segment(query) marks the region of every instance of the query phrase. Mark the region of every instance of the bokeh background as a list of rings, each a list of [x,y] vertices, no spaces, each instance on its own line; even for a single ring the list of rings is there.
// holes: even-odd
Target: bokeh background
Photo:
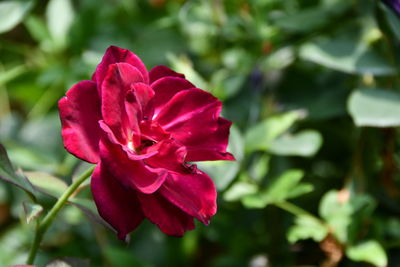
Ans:
[[[46,194],[38,194],[39,205],[33,204],[21,189],[0,180],[0,266],[25,263],[37,219],[42,216],[60,194],[71,181],[71,177],[82,172],[89,166],[66,153],[61,142],[57,102],[74,83],[90,78],[107,47],[113,45],[132,50],[143,60],[148,68],[162,64],[182,73],[197,86],[212,93],[224,102],[223,116],[233,121],[229,149],[237,158],[237,162],[215,162],[198,164],[214,179],[219,192],[218,203],[219,209],[208,227],[201,225],[181,238],[168,237],[147,221],[131,234],[129,243],[120,242],[111,231],[98,223],[89,188],[85,186],[61,212],[45,237],[36,264],[42,266],[58,257],[74,257],[75,266],[208,266],[219,267],[250,266],[255,267],[280,266],[400,266],[400,217],[399,134],[396,127],[400,125],[400,77],[399,73],[400,18],[391,10],[376,0],[247,0],[139,0],[28,0],[14,1],[0,1],[0,143],[4,145],[14,167],[22,172]]]

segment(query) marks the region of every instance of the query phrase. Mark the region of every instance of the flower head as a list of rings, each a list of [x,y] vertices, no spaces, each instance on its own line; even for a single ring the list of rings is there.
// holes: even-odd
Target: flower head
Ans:
[[[166,234],[180,236],[186,231],[194,228],[194,217],[206,225],[216,212],[216,189],[208,175],[189,162],[216,160],[235,160],[226,150],[231,122],[219,116],[221,109],[221,102],[210,94],[197,88],[182,75],[164,66],[157,66],[148,72],[141,60],[133,53],[127,50],[111,46],[106,52],[90,81],[82,81],[73,86],[59,102],[60,117],[62,124],[62,135],[65,148],[80,159],[97,165],[92,176],[91,185],[94,200],[101,216],[117,230],[119,238],[123,239],[146,218],[156,225]]]

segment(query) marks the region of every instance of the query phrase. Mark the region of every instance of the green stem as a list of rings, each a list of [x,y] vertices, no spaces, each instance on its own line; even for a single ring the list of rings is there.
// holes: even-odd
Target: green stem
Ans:
[[[57,201],[50,211],[49,211],[45,217],[38,225],[36,229],[35,237],[27,260],[27,264],[33,264],[40,244],[45,233],[49,227],[52,223],[58,213],[66,203],[71,195],[74,193],[79,186],[83,182],[89,177],[93,171],[95,166],[93,166],[87,170],[79,177],[74,181]]]

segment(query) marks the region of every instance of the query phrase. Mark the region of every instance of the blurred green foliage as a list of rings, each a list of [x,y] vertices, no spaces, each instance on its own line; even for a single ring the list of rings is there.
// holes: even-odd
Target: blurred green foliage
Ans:
[[[0,265],[21,264],[25,261],[33,235],[35,219],[43,215],[74,177],[89,166],[67,154],[62,145],[56,104],[70,86],[81,80],[89,79],[106,48],[111,45],[130,49],[140,56],[149,69],[155,65],[163,64],[183,73],[197,86],[212,93],[224,102],[223,115],[234,122],[231,132],[229,149],[237,158],[237,162],[214,162],[197,164],[215,180],[219,193],[219,210],[208,227],[200,225],[182,238],[167,237],[147,221],[133,233],[128,244],[120,242],[99,217],[93,205],[88,184],[84,185],[59,215],[47,234],[37,260],[38,267],[60,257],[83,258],[68,260],[79,266],[107,266],[352,266],[400,266],[400,260],[400,138],[397,128],[400,124],[400,20],[393,12],[376,0],[321,0],[317,1],[281,0],[84,0],[0,0],[0,143],[5,146],[12,166],[1,146],[0,155],[0,176],[16,183],[30,195],[5,182],[0,180]],[[32,190],[33,184],[39,191]]]

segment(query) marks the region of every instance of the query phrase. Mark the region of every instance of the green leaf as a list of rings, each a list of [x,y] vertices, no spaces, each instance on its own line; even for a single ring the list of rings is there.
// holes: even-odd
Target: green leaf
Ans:
[[[74,20],[74,12],[71,0],[50,0],[47,7],[46,12],[47,25],[51,35],[57,47],[62,48],[64,47],[66,43],[69,30]]]
[[[329,20],[329,13],[325,10],[321,8],[309,8],[307,9],[303,9],[293,14],[289,14],[285,16],[279,18],[274,21],[276,25],[286,30],[294,32],[306,32],[311,31],[326,24]]]
[[[43,212],[43,208],[41,205],[29,202],[23,202],[23,207],[25,214],[26,220],[28,224],[33,220],[34,220]]]
[[[387,75],[392,75],[396,73],[394,67],[387,62],[381,55],[377,53],[361,41],[357,36],[357,34],[328,38],[320,38],[312,42],[306,43],[300,47],[300,55],[303,59],[308,60],[328,68],[347,73],[358,74]]]
[[[373,240],[369,240],[359,244],[351,246],[346,249],[346,254],[351,260],[356,261],[362,261],[370,263],[376,266],[383,267],[387,266],[388,262],[386,253],[384,249],[377,241]]]
[[[32,8],[33,4],[33,0],[29,0],[27,1],[4,1],[0,2],[0,33],[6,32],[10,30],[20,23],[28,11]]]
[[[300,132],[295,134],[287,134],[273,140],[268,150],[270,152],[277,155],[288,156],[302,156],[307,157],[315,155],[322,143],[322,136],[317,131],[311,130],[304,130]]]
[[[26,66],[22,65],[20,65],[4,71],[3,70],[0,74],[0,86],[1,86],[14,79],[26,72],[27,70]]]
[[[298,196],[309,192],[313,190],[312,185],[303,183],[299,183],[304,174],[301,170],[292,169],[285,172],[281,175],[273,180],[267,189],[261,191],[254,194],[248,195],[244,195],[242,198],[242,203],[248,208],[265,208],[268,204],[281,202],[291,198],[298,197]]]
[[[224,193],[223,198],[227,201],[235,201],[239,200],[245,196],[249,195],[254,194],[258,191],[258,187],[254,184],[239,181],[235,183]]]
[[[25,175],[30,182],[34,185],[37,190],[43,193],[57,198],[61,196],[66,190],[68,186],[64,181],[57,177],[51,175],[47,173],[41,172],[32,171],[30,172],[24,172]]]
[[[300,240],[308,239],[310,238],[317,242],[321,241],[325,238],[328,233],[328,228],[315,219],[309,216],[298,216],[295,221],[295,225],[290,228],[287,237],[290,243],[294,243]]]
[[[250,128],[247,132],[245,136],[245,148],[247,152],[251,152],[255,150],[267,150],[270,146],[273,140],[282,134],[290,128],[294,123],[297,120],[301,117],[301,113],[297,111],[293,111],[273,116],[264,120],[256,125]]]
[[[35,199],[34,192],[35,194],[35,189],[33,188],[31,183],[22,175],[20,173],[16,173],[13,168],[9,159],[6,151],[3,145],[0,144],[0,179],[13,184],[19,187],[25,191],[32,199]]]
[[[400,21],[398,17],[393,10],[392,10],[385,5],[386,4],[381,3],[381,9],[382,9],[386,19],[388,25],[393,34],[397,40],[400,40]]]
[[[261,69],[264,71],[276,70],[280,70],[285,68],[292,64],[295,60],[295,56],[294,49],[293,47],[284,47],[272,53],[265,58],[266,59],[261,62]]]
[[[93,221],[102,225],[109,229],[113,232],[116,233],[115,229],[102,219],[98,213],[97,207],[94,203],[94,201],[90,199],[86,199],[78,197],[74,197],[68,201],[68,203],[74,206],[84,213],[87,217]]]
[[[284,172],[282,175],[275,179],[272,183],[268,188],[266,196],[269,200],[269,202],[280,202],[285,200],[290,197],[291,191],[296,188],[304,175],[303,171],[299,170],[291,170]]]
[[[325,194],[320,203],[319,212],[321,216],[334,230],[334,234],[338,239],[341,243],[346,243],[348,238],[348,231],[352,220],[351,216],[353,211],[348,199],[346,200],[341,200],[339,191],[335,190],[331,190]]]
[[[358,89],[351,94],[348,103],[348,110],[357,126],[389,127],[400,126],[400,94],[396,92],[379,89]]]

